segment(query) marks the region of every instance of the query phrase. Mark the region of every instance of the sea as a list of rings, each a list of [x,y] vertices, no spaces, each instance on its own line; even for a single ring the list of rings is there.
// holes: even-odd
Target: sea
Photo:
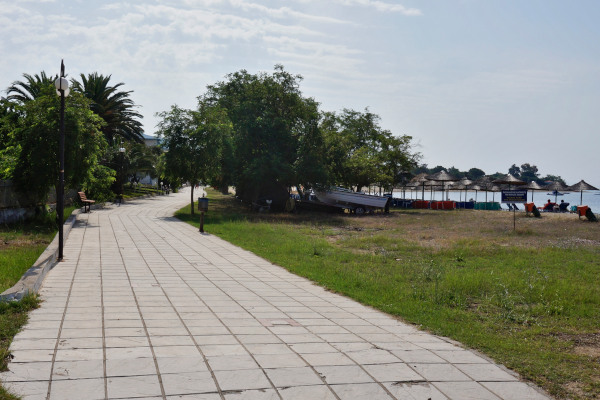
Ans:
[[[563,200],[571,205],[568,207],[575,205],[587,205],[596,213],[600,213],[600,191],[583,191],[583,198],[581,204],[581,192],[560,192],[564,194],[556,196],[546,191],[533,191],[529,190],[527,196],[527,201],[535,203],[536,207],[541,208],[549,199],[553,202],[559,203]],[[443,193],[440,191],[430,191],[426,189],[424,194],[425,200],[441,200],[468,201],[472,199],[479,202],[492,201],[501,202],[501,192],[467,191],[465,197],[465,191],[447,191]],[[422,200],[422,190],[417,191],[406,190],[405,195],[406,199],[418,200]],[[404,192],[400,189],[394,189],[393,198],[404,198]],[[502,209],[508,209],[507,204],[501,204]]]

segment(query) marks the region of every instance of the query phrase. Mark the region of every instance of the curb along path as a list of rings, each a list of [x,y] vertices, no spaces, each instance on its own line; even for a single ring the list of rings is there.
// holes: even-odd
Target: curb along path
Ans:
[[[225,399],[502,399],[537,400],[548,399],[540,391],[518,380],[513,373],[447,340],[420,331],[382,313],[325,290],[215,236],[199,233],[197,229],[172,217],[173,212],[189,203],[189,192],[139,200],[80,215],[65,244],[65,260],[48,273],[40,293],[45,302],[30,314],[30,322],[10,345],[14,358],[9,365],[10,371],[0,374],[4,386],[26,399],[198,399],[208,400]]]

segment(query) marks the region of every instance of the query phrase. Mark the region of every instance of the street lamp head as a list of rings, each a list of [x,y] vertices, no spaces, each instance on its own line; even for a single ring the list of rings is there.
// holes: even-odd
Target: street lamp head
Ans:
[[[68,96],[70,92],[68,80],[64,77],[60,77],[55,80],[55,86],[57,90],[57,93],[60,97],[61,93],[61,89],[64,93],[65,97],[67,97]]]

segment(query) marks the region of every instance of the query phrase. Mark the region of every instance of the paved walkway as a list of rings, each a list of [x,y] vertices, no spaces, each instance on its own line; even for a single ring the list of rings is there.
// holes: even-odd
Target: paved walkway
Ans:
[[[41,308],[32,312],[29,324],[15,339],[11,347],[14,358],[7,373],[2,373],[3,384],[26,399],[201,399],[205,400],[266,399],[433,399],[548,399],[535,389],[519,381],[514,374],[442,338],[423,333],[384,314],[327,291],[252,254],[176,220],[170,215],[189,201],[189,191],[178,194],[152,198],[82,214],[65,243],[65,260],[48,273],[41,292],[44,300]]]

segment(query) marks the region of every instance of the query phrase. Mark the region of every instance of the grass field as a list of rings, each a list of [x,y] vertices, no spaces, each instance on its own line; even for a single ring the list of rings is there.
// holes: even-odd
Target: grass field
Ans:
[[[210,209],[205,218],[205,231],[219,236],[326,287],[391,314],[431,332],[452,338],[484,353],[542,387],[559,399],[598,399],[600,395],[600,225],[587,222],[571,214],[554,215],[546,214],[540,220],[517,213],[517,230],[513,232],[513,213],[498,211],[452,211],[408,210],[361,217],[305,212],[294,214],[253,214],[231,197],[209,190]],[[190,217],[189,207],[176,214],[181,219],[197,225],[198,216]]]

